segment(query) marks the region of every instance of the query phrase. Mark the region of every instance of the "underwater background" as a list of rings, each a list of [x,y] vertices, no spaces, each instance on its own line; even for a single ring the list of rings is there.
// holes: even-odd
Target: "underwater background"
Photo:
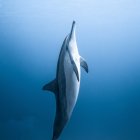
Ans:
[[[70,0],[72,1],[56,0],[0,0],[0,140],[50,140],[52,136],[52,130],[55,112],[55,99],[52,93],[42,91],[42,86],[55,78],[56,72],[56,68],[58,57],[62,43],[66,35],[70,32],[72,21],[75,20],[77,26],[76,31],[78,48],[80,55],[86,59],[89,67],[89,72],[87,75],[82,68],[81,83],[79,97],[71,119],[60,137],[60,140],[140,140],[140,0]]]

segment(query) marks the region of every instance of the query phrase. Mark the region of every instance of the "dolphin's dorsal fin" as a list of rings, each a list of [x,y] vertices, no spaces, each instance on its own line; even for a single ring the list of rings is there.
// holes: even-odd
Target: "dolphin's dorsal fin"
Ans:
[[[49,83],[45,85],[44,85],[42,89],[45,90],[51,91],[52,92],[56,94],[57,92],[58,94],[58,84],[55,78],[54,80]]]
[[[84,69],[88,74],[89,69],[88,71],[88,67],[87,63],[84,58],[80,57],[80,66],[84,68]]]

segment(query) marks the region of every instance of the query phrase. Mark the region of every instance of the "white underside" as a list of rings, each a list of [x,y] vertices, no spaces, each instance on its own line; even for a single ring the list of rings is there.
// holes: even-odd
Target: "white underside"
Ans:
[[[78,69],[79,77],[79,81],[78,81],[75,73],[72,66],[68,52],[66,51],[64,62],[64,68],[66,80],[66,92],[67,108],[67,112],[70,116],[76,103],[79,91],[80,83],[80,67],[79,54],[75,53],[73,57],[75,58],[75,62]]]

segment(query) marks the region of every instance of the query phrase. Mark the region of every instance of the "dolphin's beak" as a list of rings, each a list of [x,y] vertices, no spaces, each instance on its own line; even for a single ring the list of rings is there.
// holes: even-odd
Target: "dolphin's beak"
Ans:
[[[75,28],[76,24],[75,26],[76,22],[74,21],[73,21],[71,30],[70,34],[70,38],[74,37],[75,35]]]
[[[75,26],[76,22],[74,21],[73,20],[72,26]]]

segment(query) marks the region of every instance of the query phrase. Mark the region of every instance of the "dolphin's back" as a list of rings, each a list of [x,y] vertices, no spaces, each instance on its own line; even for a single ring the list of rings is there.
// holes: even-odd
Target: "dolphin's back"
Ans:
[[[51,140],[56,140],[60,135],[64,127],[68,120],[68,116],[66,112],[67,105],[66,100],[66,81],[64,65],[65,55],[66,49],[66,45],[67,37],[66,37],[61,48],[57,65],[57,72],[56,76],[58,87],[59,87],[58,92],[59,93],[55,94],[56,100],[56,114],[54,123],[53,132],[53,139]]]

